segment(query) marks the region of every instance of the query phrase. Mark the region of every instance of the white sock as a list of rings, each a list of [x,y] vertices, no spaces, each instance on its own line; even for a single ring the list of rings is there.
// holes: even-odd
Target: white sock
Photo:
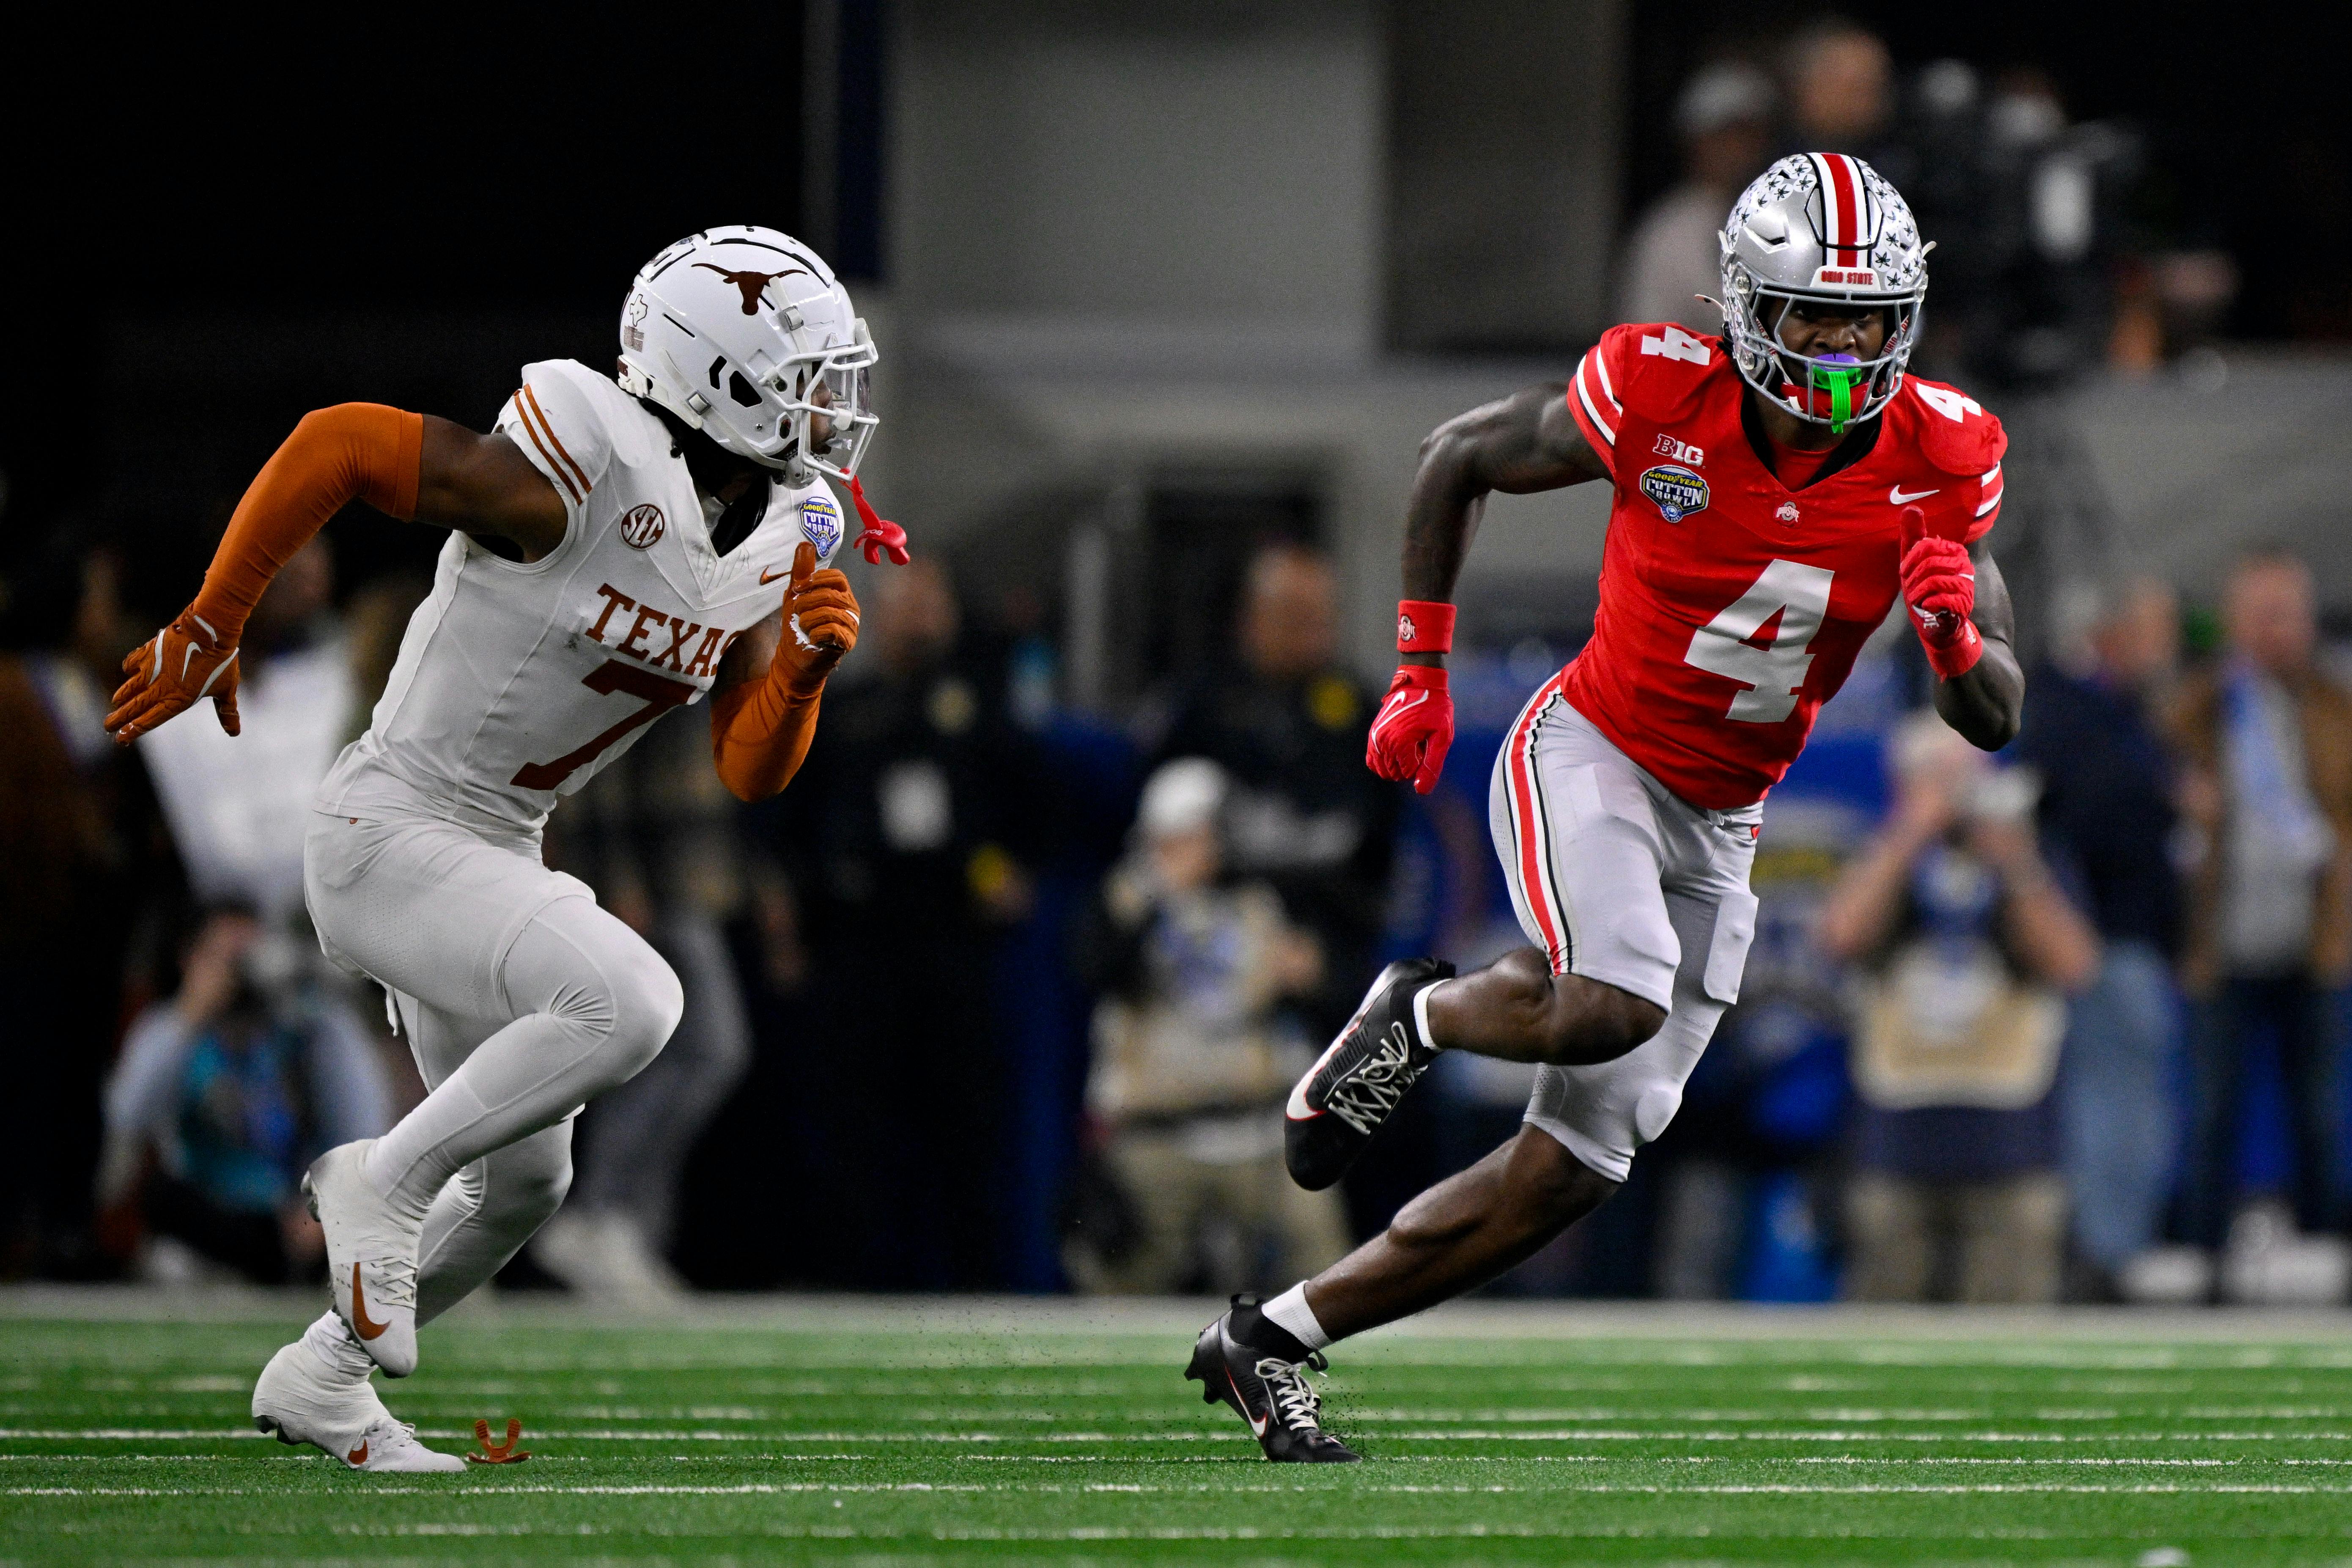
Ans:
[[[1311,1351],[1323,1349],[1332,1342],[1318,1321],[1304,1296],[1304,1281],[1261,1306],[1263,1316],[1288,1332]]]
[[[1441,981],[1424,987],[1415,994],[1412,1005],[1412,1012],[1419,1037],[1424,1047],[1433,1052],[1444,1048],[1433,1039],[1428,1014],[1429,1000],[1433,992],[1444,982]]]
[[[373,1361],[337,1314],[331,1309],[306,1328],[299,1342],[322,1363],[331,1373],[351,1383],[365,1383],[373,1369]]]

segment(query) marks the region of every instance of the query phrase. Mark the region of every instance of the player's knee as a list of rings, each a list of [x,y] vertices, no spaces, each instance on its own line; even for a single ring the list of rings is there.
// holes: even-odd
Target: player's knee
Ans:
[[[683,988],[674,970],[648,947],[626,964],[617,966],[611,977],[612,1022],[608,1053],[618,1082],[635,1075],[654,1060],[677,1027],[684,1008]]]
[[[1541,1061],[1555,1066],[1588,1066],[1608,1062],[1626,1055],[1655,1036],[1664,1025],[1667,1012],[1653,1003],[1612,985],[1570,975],[1553,978],[1551,1000],[1538,1044]]]

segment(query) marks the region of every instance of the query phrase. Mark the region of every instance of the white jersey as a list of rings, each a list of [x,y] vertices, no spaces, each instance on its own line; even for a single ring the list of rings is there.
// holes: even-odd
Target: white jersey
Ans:
[[[801,489],[773,482],[769,507],[753,531],[723,558],[713,550],[700,498],[665,425],[612,381],[572,361],[532,363],[496,425],[554,486],[566,506],[567,533],[554,551],[528,565],[500,557],[458,531],[441,552],[433,591],[411,618],[393,672],[366,733],[344,751],[319,791],[320,809],[355,818],[426,804],[436,815],[484,826],[536,831],[554,805],[634,743],[651,721],[707,693],[730,642],[779,609],[795,548],[805,539],[829,562],[844,536],[841,508],[822,478]]]

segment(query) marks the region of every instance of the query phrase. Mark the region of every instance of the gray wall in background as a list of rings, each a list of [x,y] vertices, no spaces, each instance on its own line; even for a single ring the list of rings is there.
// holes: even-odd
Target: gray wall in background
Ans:
[[[1386,343],[1404,350],[1523,349],[1588,342],[1608,323],[1608,271],[1617,230],[1629,25],[1625,0],[1449,0],[1444,4],[1396,4],[1391,10]]]
[[[1383,133],[1381,15],[1369,0],[1168,0],[1149,5],[1081,0],[910,0],[898,8],[890,191],[893,293],[909,314],[1025,322],[1039,333],[1148,344],[1180,337],[1315,339],[1314,358],[1362,357],[1376,344]]]

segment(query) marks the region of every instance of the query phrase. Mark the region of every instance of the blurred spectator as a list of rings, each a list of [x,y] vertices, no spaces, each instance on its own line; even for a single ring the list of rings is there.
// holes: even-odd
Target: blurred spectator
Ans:
[[[2189,770],[2184,800],[2204,839],[2191,881],[2183,978],[2194,1000],[2190,1036],[2197,1096],[2184,1205],[2189,1239],[2210,1248],[2222,1243],[2235,1198],[2238,1131],[2256,1039],[2273,1035],[2287,1087],[2295,1140],[2294,1215],[2305,1231],[2332,1232],[2341,1226],[2337,1184],[2339,1025],[2334,993],[2352,973],[2352,698],[2315,668],[2316,615],[2311,571],[2297,556],[2273,550],[2244,555],[2230,575],[2222,608],[2224,655],[2218,668],[2186,681],[2172,717]]]
[[[1862,156],[1902,189],[1911,164],[1885,138],[1895,108],[1891,55],[1879,35],[1848,19],[1832,17],[1801,28],[1788,43],[1782,54],[1782,76],[1789,113],[1790,152],[1841,152]]]
[[[2174,1166],[2176,1119],[2171,1084],[2179,1004],[2170,968],[2179,945],[2181,897],[2171,852],[2175,838],[2174,769],[2150,709],[2166,697],[2179,651],[2179,609],[2170,586],[2145,577],[2126,583],[2075,608],[2079,628],[2062,641],[2058,661],[2036,669],[2016,756],[2038,768],[2045,784],[2039,817],[2046,848],[2075,876],[2101,939],[2101,963],[2093,984],[2073,999],[2060,1071],[2065,1163],[2076,1247],[2094,1274],[2092,1294],[2110,1297],[2130,1261],[2156,1244]]]
[[[307,928],[302,879],[303,843],[319,786],[341,748],[357,698],[349,649],[330,611],[334,569],[328,542],[321,536],[296,554],[272,580],[249,618],[239,657],[239,735],[228,736],[207,704],[147,735],[137,746],[154,784],[194,893],[203,904],[237,903],[253,908],[274,931]]]
[[[1894,740],[1897,798],[1889,824],[1843,872],[1822,910],[1820,938],[1832,957],[1867,964],[1854,1037],[1853,1078],[1861,1098],[1854,1174],[1848,1193],[1849,1297],[1867,1300],[1921,1300],[1947,1294],[1972,1303],[2056,1300],[2066,1214],[2053,1087],[2066,1016],[2059,993],[2087,984],[2098,965],[2097,936],[2060,890],[2034,844],[2034,777],[2022,768],[1999,772],[1935,716],[1922,713],[1907,722]]]
[[[1339,659],[1338,580],[1328,556],[1293,543],[1262,549],[1248,568],[1238,630],[1240,660],[1209,672],[1179,695],[1157,758],[1203,756],[1223,768],[1231,785],[1223,817],[1234,874],[1270,883],[1280,895],[1291,919],[1314,932],[1326,957],[1323,984],[1301,1005],[1314,1033],[1327,1037],[1344,1024],[1371,976],[1374,946],[1384,923],[1399,805],[1397,789],[1368,772],[1362,758],[1374,700]]]
[[[869,1288],[973,1289],[996,1283],[1003,1270],[997,1205],[1003,1184],[1004,1056],[993,983],[998,934],[1029,912],[1034,891],[1024,862],[1039,832],[1032,814],[1042,794],[1029,746],[960,654],[960,613],[950,575],[935,556],[880,574],[866,614],[868,639],[831,688],[805,769],[772,808],[798,904],[766,910],[776,944],[805,946],[813,1016],[804,1016],[808,1090],[827,1109],[827,1169],[841,1183],[823,1205],[839,1240],[820,1266],[840,1281]]]
[[[310,1163],[328,1148],[383,1132],[392,1118],[373,1045],[333,993],[320,985],[318,954],[244,911],[222,910],[207,918],[184,956],[179,994],[147,1009],[134,1025],[106,1090],[106,1139],[98,1187],[101,1208],[137,1206],[149,1231],[258,1284],[282,1284],[317,1276],[324,1258],[323,1235],[308,1212],[299,1184]],[[166,1279],[188,1266],[155,1259],[151,1247],[151,1271]]]
[[[7,1089],[0,1095],[0,1279],[26,1272],[79,1277],[110,1268],[94,1245],[90,1193],[100,1139],[100,1091],[123,1018],[126,983],[142,917],[177,877],[145,767],[110,742],[100,723],[124,658],[143,629],[121,602],[117,553],[68,531],[5,584],[7,647],[0,658],[0,1057]]]
[[[1337,1192],[1305,1193],[1289,1181],[1283,1161],[1283,1099],[1312,1056],[1303,1038],[1280,1031],[1272,1009],[1279,997],[1311,991],[1320,978],[1321,955],[1313,938],[1286,922],[1277,896],[1263,883],[1226,881],[1218,816],[1227,789],[1222,769],[1202,759],[1181,759],[1161,765],[1144,791],[1133,853],[1109,874],[1080,942],[1079,967],[1086,983],[1107,993],[1096,1014],[1095,1055],[1087,1094],[1105,1165],[1133,1215],[1132,1234],[1112,1238],[1075,1235],[1066,1258],[1082,1289],[1146,1293],[1266,1288],[1320,1270],[1347,1250],[1345,1212]]]
[[[531,1239],[531,1258],[576,1290],[646,1307],[676,1298],[683,1287],[667,1261],[682,1173],[694,1144],[750,1065],[751,1045],[742,992],[723,929],[744,900],[735,806],[709,761],[709,726],[699,708],[659,721],[639,743],[593,778],[555,820],[565,864],[596,889],[600,903],[648,940],[677,971],[685,987],[686,1009],[660,1056],[634,1079],[599,1098],[586,1113],[575,1177],[562,1209]]]
[[[1766,74],[1742,62],[1726,62],[1708,67],[1692,79],[1676,101],[1675,126],[1684,151],[1684,180],[1649,206],[1629,236],[1620,260],[1618,321],[1632,322],[1676,321],[1694,333],[1717,333],[1723,325],[1720,312],[1699,299],[1720,291],[1720,236],[1733,199],[1764,166],[1769,151],[1775,91]]]

